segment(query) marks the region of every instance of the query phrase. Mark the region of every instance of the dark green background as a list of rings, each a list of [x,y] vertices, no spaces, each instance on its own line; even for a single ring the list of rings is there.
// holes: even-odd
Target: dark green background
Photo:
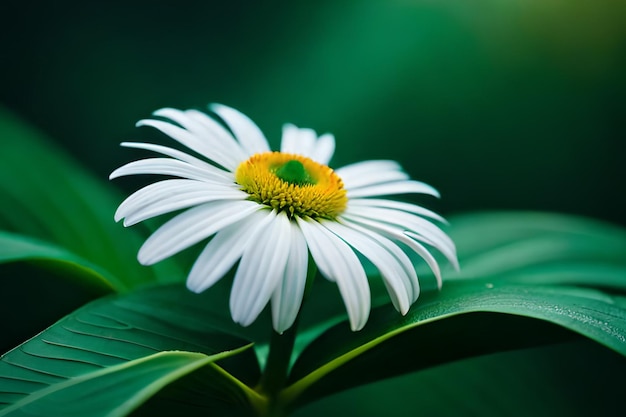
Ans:
[[[440,0],[261,2],[239,0],[226,2],[120,1],[3,2],[0,8],[1,53],[0,102],[48,133],[105,181],[112,169],[136,156],[116,145],[123,140],[169,141],[146,129],[134,129],[134,122],[161,107],[202,108],[209,102],[220,102],[240,109],[260,125],[274,146],[278,145],[282,123],[289,122],[335,133],[338,145],[334,166],[365,159],[388,158],[400,160],[413,177],[431,183],[443,193],[442,201],[425,203],[444,213],[488,209],[536,209],[580,214],[626,224],[623,174],[626,48],[626,3],[620,0]],[[136,185],[127,180],[115,185],[130,190]]]
[[[160,107],[203,108],[207,102],[220,102],[240,109],[258,123],[275,147],[279,144],[281,125],[288,122],[336,134],[337,146],[333,167],[365,159],[388,158],[399,160],[414,178],[429,182],[442,192],[442,201],[419,200],[445,214],[475,210],[512,209],[546,210],[585,215],[626,225],[625,166],[626,149],[626,3],[622,0],[475,0],[285,1],[139,1],[1,2],[0,7],[0,103],[45,132],[105,182],[111,171],[138,154],[119,148],[119,142],[133,139],[172,143],[146,128],[136,129],[134,123]],[[518,398],[502,375],[494,383],[495,392],[478,392],[486,402],[501,394],[495,416],[524,405],[537,415],[590,414],[597,401],[618,410],[622,402],[614,393],[623,392],[623,384],[595,392],[587,381],[606,381],[616,376],[609,371],[624,362],[601,349],[566,355],[557,349],[536,355],[540,363],[523,378],[531,387],[554,375],[568,375],[535,399]],[[463,391],[468,374],[479,379],[485,370],[522,357],[512,353],[495,359],[481,358],[352,391],[306,409],[300,415],[316,415],[354,409],[361,415],[380,415],[381,410],[414,410],[437,393],[448,391],[457,399],[441,406],[441,415],[481,415],[462,407],[476,391]],[[55,286],[44,279],[11,298],[20,303],[28,297],[32,316],[52,322],[90,295],[63,292],[49,297]],[[429,383],[434,374],[452,378],[457,382],[447,386],[445,382],[417,394],[399,388]],[[10,347],[43,327],[18,325],[24,334],[7,342]],[[123,179],[110,186],[130,191],[138,185],[133,179]],[[3,269],[7,277],[19,275],[17,268]],[[578,369],[581,356],[590,359]]]

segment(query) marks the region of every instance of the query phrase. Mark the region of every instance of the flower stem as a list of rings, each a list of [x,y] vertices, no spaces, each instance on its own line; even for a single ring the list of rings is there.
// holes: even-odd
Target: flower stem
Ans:
[[[285,386],[288,378],[291,358],[297,333],[299,318],[298,316],[292,326],[282,334],[272,331],[267,361],[259,384],[255,391],[266,397],[269,401],[268,407],[263,414],[264,416],[279,417],[286,416],[288,404],[280,400],[280,394]],[[311,290],[313,282],[317,273],[316,264],[309,259],[305,289],[302,302],[304,303]]]
[[[280,405],[276,403],[279,394],[285,385],[288,375],[291,356],[297,332],[297,320],[293,326],[282,334],[272,331],[269,353],[264,371],[259,386],[258,391],[266,395],[269,400],[269,407],[267,415],[274,416],[285,415],[280,410]]]

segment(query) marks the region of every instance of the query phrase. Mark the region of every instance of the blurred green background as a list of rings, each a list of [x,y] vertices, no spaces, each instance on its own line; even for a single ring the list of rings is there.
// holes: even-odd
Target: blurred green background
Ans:
[[[240,109],[259,124],[275,147],[278,143],[282,124],[287,122],[335,133],[338,143],[334,166],[365,159],[388,158],[400,160],[413,177],[431,183],[442,192],[442,201],[428,203],[443,213],[488,209],[531,209],[575,213],[626,224],[623,167],[625,152],[626,3],[622,0],[428,0],[265,2],[236,0],[227,2],[119,1],[2,2],[0,102],[46,132],[105,181],[110,171],[135,156],[117,146],[122,140],[168,141],[148,129],[134,129],[134,123],[160,107],[203,108],[207,102],[220,102]],[[130,190],[136,186],[132,181],[118,181],[115,186]]]
[[[114,1],[2,2],[0,8],[0,103],[52,137],[57,143],[105,182],[112,170],[137,156],[117,145],[124,140],[171,142],[150,129],[135,129],[134,123],[160,107],[203,108],[208,102],[220,102],[238,108],[257,122],[274,146],[278,146],[283,122],[336,134],[337,146],[333,167],[366,159],[390,158],[400,161],[412,177],[430,183],[442,192],[442,201],[420,200],[446,215],[458,212],[501,209],[557,211],[588,216],[626,225],[625,161],[626,151],[626,2],[620,0],[388,0],[295,2],[291,1],[143,1]],[[381,415],[374,394],[381,388],[391,404],[413,394],[398,389],[410,379],[425,385],[433,374],[423,373],[344,394],[301,413],[315,415],[359,401],[360,415]],[[565,369],[574,372],[568,386],[558,387],[538,398],[536,416],[543,404],[563,406],[568,393],[589,389],[589,384],[576,385],[575,373],[558,350],[539,355],[541,364],[523,380],[532,385]],[[48,312],[46,320],[51,322],[89,298],[90,294],[54,294],[55,302],[44,308],[53,289],[48,283],[13,297]],[[459,379],[446,390],[460,393],[469,374],[476,378],[491,364],[487,358],[447,367],[441,375]],[[602,352],[585,352],[601,365],[585,368],[587,379],[599,379],[624,361]],[[500,375],[499,402],[513,408],[525,401],[503,387],[511,376]],[[602,392],[616,410],[622,402],[612,394],[623,391],[623,384]],[[129,192],[139,185],[131,178],[110,185]],[[568,413],[592,399],[568,403]],[[454,415],[455,403],[451,402],[441,415]],[[3,271],[7,276],[23,274],[12,267]],[[428,401],[428,392],[422,392],[416,401]],[[19,330],[31,335],[38,327]],[[495,393],[480,392],[488,401]],[[571,359],[580,362],[580,352]]]

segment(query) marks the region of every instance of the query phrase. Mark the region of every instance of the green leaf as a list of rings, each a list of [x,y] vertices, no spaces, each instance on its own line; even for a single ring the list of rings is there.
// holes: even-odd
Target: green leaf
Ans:
[[[560,341],[579,333],[626,356],[626,303],[622,295],[605,293],[597,289],[608,289],[618,293],[626,290],[626,232],[621,228],[582,218],[544,213],[483,213],[460,216],[452,219],[450,233],[457,244],[462,270],[457,274],[448,273],[441,293],[426,291],[404,319],[388,305],[373,310],[368,324],[362,332],[351,333],[345,321],[328,330],[319,329],[312,335],[317,338],[302,350],[292,369],[289,387],[284,394],[286,403],[305,393],[296,402],[303,403],[346,388],[476,355]]]
[[[157,281],[179,280],[183,278],[171,265],[153,269],[140,266],[135,257],[142,239],[134,230],[126,230],[114,222],[113,217],[116,207],[122,199],[110,191],[104,184],[88,175],[86,171],[58,149],[50,145],[42,134],[24,123],[5,109],[0,108],[0,177],[5,178],[0,183],[0,227],[14,232],[39,238],[65,248],[93,264],[108,271],[128,288]]]
[[[113,291],[119,291],[125,288],[124,284],[108,271],[88,261],[65,249],[49,243],[25,236],[0,231],[0,279],[3,289],[0,293],[0,316],[7,317],[19,316],[19,320],[2,320],[2,339],[0,339],[0,353],[4,352],[36,334],[60,318],[89,301]]]
[[[623,394],[626,390],[626,381],[623,377],[626,367],[624,358],[588,340],[579,341],[505,352],[477,357],[455,362],[358,387],[307,405],[293,413],[294,417],[347,414],[362,417],[438,416],[445,417],[479,416],[483,417],[574,416],[586,417],[593,415],[607,416],[623,414]]]
[[[127,415],[167,385],[192,372],[217,360],[239,353],[244,348],[212,355],[190,352],[161,352],[117,365],[111,366],[57,383],[24,398],[0,411],[0,416],[34,415],[43,416],[72,416],[115,417]]]
[[[260,404],[264,401],[246,386],[258,382],[260,372],[253,349],[241,350],[251,343],[237,334],[240,328],[232,322],[226,311],[206,296],[193,294],[181,286],[160,286],[135,291],[124,295],[110,296],[95,301],[71,314],[32,339],[4,355],[0,360],[0,416],[33,413],[44,416],[71,415],[92,416],[125,415],[152,396],[167,384],[163,400],[156,399],[150,404],[170,404],[180,398],[194,399],[189,403],[201,409],[227,410],[245,415],[250,412],[250,403],[255,401]],[[222,359],[218,365],[210,365],[192,373],[196,369],[232,354],[234,359]],[[161,354],[165,351],[186,351]]]
[[[345,322],[330,329],[308,346],[294,365],[291,376],[292,385],[284,393],[286,401],[296,400],[301,404],[341,390],[369,382],[477,355],[568,340],[577,332],[626,356],[626,298],[616,295],[611,296],[595,290],[569,287],[535,286],[504,282],[497,284],[483,280],[448,283],[440,294],[429,294],[405,317],[401,317],[390,307],[381,307],[373,311],[367,326],[360,332],[351,332]]]
[[[526,282],[569,283],[607,287],[626,290],[626,281],[624,273],[626,266],[626,229],[595,220],[550,213],[526,212],[478,213],[462,215],[451,219],[450,235],[457,244],[461,268],[460,274],[448,273],[446,279],[485,278],[489,276]]]
[[[112,290],[120,291],[125,288],[124,284],[107,271],[65,249],[49,243],[32,238],[8,232],[0,231],[0,263],[23,262],[30,262],[56,269],[61,269],[66,272],[64,276],[74,277],[79,276],[82,283],[102,292],[108,292]]]

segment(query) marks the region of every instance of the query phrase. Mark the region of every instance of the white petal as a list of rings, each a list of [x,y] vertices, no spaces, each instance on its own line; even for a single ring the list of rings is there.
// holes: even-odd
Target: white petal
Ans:
[[[232,108],[219,104],[211,104],[209,108],[224,120],[224,121],[232,131],[237,139],[249,156],[258,153],[269,152],[270,150],[267,140],[256,124],[244,114]]]
[[[415,268],[411,260],[402,248],[385,236],[389,236],[392,240],[395,236],[388,233],[381,232],[376,229],[370,228],[348,220],[341,218],[340,219],[345,225],[368,236],[387,250],[397,261],[404,271],[406,275],[401,275],[404,281],[404,284],[409,292],[412,303],[416,301],[420,293],[420,286]],[[397,231],[402,237],[402,239],[409,240],[401,231]]]
[[[217,149],[222,153],[234,156],[239,162],[246,160],[249,156],[246,151],[236,139],[231,132],[226,129],[221,123],[202,112],[193,109],[185,111],[185,115],[195,122],[201,138],[206,138],[212,148]]]
[[[240,160],[246,159],[245,153],[239,144],[225,128],[207,115],[195,110],[185,111],[169,108],[163,108],[153,113],[154,115],[170,119],[189,131],[197,138],[199,143],[209,145],[213,150],[226,155],[230,155]],[[197,117],[197,113],[203,114],[205,117]]]
[[[358,188],[368,187],[370,186],[400,181],[404,181],[409,180],[409,176],[405,172],[399,171],[389,171],[377,172],[373,171],[363,175],[357,180],[353,180],[351,184],[345,186],[349,190],[354,190]]]
[[[163,154],[203,169],[225,179],[232,179],[234,182],[234,177],[231,172],[223,170],[190,155],[175,149],[159,145],[147,143],[123,142],[121,146],[125,147],[149,150],[155,152]]]
[[[432,195],[432,196],[439,197],[438,191],[426,183],[410,180],[405,181],[398,181],[366,186],[352,190],[346,186],[347,194],[348,198],[357,198],[375,196],[380,196],[398,194],[403,194],[416,193]]]
[[[435,259],[426,248],[407,236],[402,229],[373,220],[369,220],[361,218],[357,218],[356,222],[381,233],[393,239],[406,245],[425,260],[435,275],[440,290],[443,283],[439,266]],[[454,259],[453,264],[457,262],[455,257]]]
[[[402,172],[402,168],[396,161],[386,160],[369,160],[347,165],[337,169],[335,171],[342,179],[347,188],[354,182],[360,181],[360,178],[373,172],[379,173],[391,171],[394,172]]]
[[[253,242],[247,245],[244,251],[233,282],[230,299],[230,310],[234,321],[244,326],[251,324],[258,316],[270,299],[276,288],[284,277],[291,239],[289,220],[284,212],[278,214],[264,227],[258,229],[253,238]]]
[[[276,288],[271,298],[272,306],[272,314],[273,326],[276,331],[281,334],[292,326],[296,319],[300,310],[306,284],[308,261],[308,252],[306,242],[299,227],[294,223],[290,221],[291,237],[291,246],[283,280]]]
[[[153,205],[158,205],[164,201],[175,199],[185,200],[192,197],[217,194],[227,192],[231,192],[230,197],[236,199],[240,196],[245,198],[247,194],[237,189],[235,185],[226,184],[210,183],[202,181],[183,179],[169,179],[154,183],[140,189],[132,194],[121,203],[115,214],[115,220],[118,221],[122,218],[126,217]],[[214,197],[211,199],[219,199]]]
[[[284,153],[296,154],[308,157],[310,157],[313,151],[317,137],[317,136],[314,130],[305,128],[299,128],[291,124],[284,124],[281,142],[281,152]]]
[[[422,238],[421,240],[433,246],[443,253],[446,257],[456,259],[456,251],[454,243],[449,236],[434,224],[423,218],[402,211],[379,208],[363,207],[349,207],[342,215],[349,218],[357,217],[369,219],[378,222],[394,225],[401,228],[405,231],[416,233]]]
[[[146,119],[138,121],[136,126],[150,126],[155,128],[174,139],[185,146],[233,172],[242,160],[234,155],[223,152],[220,148],[215,146],[215,138],[208,136],[201,138],[186,130],[170,123],[158,120]]]
[[[324,165],[328,165],[334,153],[335,149],[335,137],[331,134],[325,134],[320,136],[316,142],[315,147],[310,156],[313,160],[319,163]]]
[[[391,253],[370,237],[352,228],[334,221],[324,221],[320,223],[370,260],[379,271],[382,276],[393,303],[394,307],[404,315],[408,312],[413,298],[413,290],[411,281],[403,267]]]
[[[294,154],[296,146],[297,138],[297,132],[298,128],[291,124],[284,124],[282,131],[281,143],[280,152],[283,153],[287,153]]]
[[[156,202],[148,204],[128,213],[125,217],[124,226],[130,226],[151,218],[167,213],[210,202],[225,200],[233,201],[242,200],[246,200],[250,195],[240,190],[227,189],[225,190],[213,190],[209,192],[205,190],[181,194],[171,195]]]
[[[296,152],[298,140],[298,135],[299,129],[295,125],[291,124],[284,124],[282,131],[281,145],[280,152],[283,153],[295,154]]]
[[[315,262],[323,276],[337,284],[347,310],[352,331],[360,330],[365,324],[369,315],[371,303],[369,286],[365,272],[355,253],[348,245],[316,221],[297,218],[298,223],[306,239],[308,247]]]
[[[220,230],[210,241],[198,257],[187,278],[187,287],[198,294],[211,286],[226,274],[241,256],[244,250],[251,241],[257,230],[266,226],[275,217],[269,210],[260,210],[252,213],[247,217]]]
[[[386,170],[376,171],[372,170],[372,171],[365,172],[357,178],[353,178],[348,182],[344,181],[344,185],[349,192],[359,188],[368,187],[375,185],[393,182],[409,180],[409,175],[402,171],[396,170]]]
[[[224,183],[225,179],[222,175],[176,159],[166,158],[149,158],[131,162],[117,169],[110,174],[109,178],[112,179],[123,176],[144,174],[157,175],[165,175],[197,180],[214,181]]]
[[[138,256],[139,262],[145,265],[150,265],[155,263],[183,250],[208,237],[225,227],[244,218],[254,211],[259,210],[261,206],[251,201],[216,201],[192,208],[178,215],[164,224],[149,237],[140,249]]]
[[[442,287],[442,278],[441,273],[438,262],[436,260],[428,250],[427,248],[412,239],[406,240],[402,234],[397,234],[393,233],[391,236],[406,245],[421,257],[427,264],[430,268],[434,274],[436,279],[438,288],[441,289]],[[450,261],[454,264],[458,265],[456,258]]]
[[[445,224],[448,224],[446,220],[435,212],[414,204],[403,202],[385,199],[361,198],[357,198],[349,201],[348,205],[355,207],[376,207],[385,208],[404,211],[435,219]]]
[[[188,189],[195,190],[198,184],[206,184],[201,181],[182,179],[169,179],[150,184],[133,193],[122,202],[117,209],[114,217],[116,222],[122,219],[129,213],[145,205],[158,201],[162,198],[177,192],[184,194]]]
[[[405,231],[404,234],[414,239],[427,244],[433,246],[441,252],[457,271],[458,271],[460,267],[459,265],[455,247],[453,244],[449,246],[438,246],[428,239],[421,235],[413,232]]]

